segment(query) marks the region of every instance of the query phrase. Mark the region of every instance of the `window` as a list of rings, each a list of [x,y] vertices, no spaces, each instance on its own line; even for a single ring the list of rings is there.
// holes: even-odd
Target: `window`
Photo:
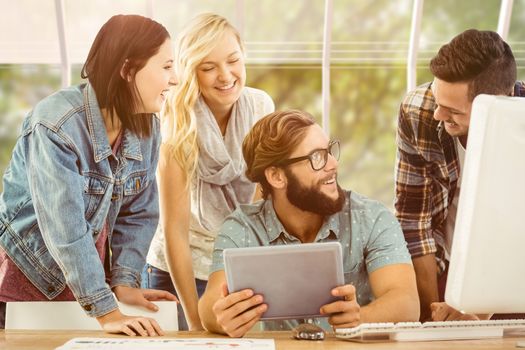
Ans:
[[[392,207],[394,192],[395,132],[398,109],[406,89],[406,69],[413,0],[333,0],[331,60],[331,102],[330,123],[331,137],[341,139],[342,152],[339,164],[339,180],[343,187],[361,192]],[[152,16],[167,27],[174,38],[189,19],[202,12],[215,12],[228,18],[240,31],[247,47],[247,85],[265,90],[272,96],[278,109],[295,108],[308,111],[321,121],[322,107],[322,77],[321,62],[323,45],[324,1],[314,0],[177,0],[94,0],[87,2],[64,0],[66,39],[72,70],[72,83],[80,82],[80,69],[98,29],[112,15],[118,13],[133,13]],[[3,12],[9,14],[0,24],[0,33],[10,33],[0,37],[0,113],[0,173],[4,172],[23,116],[37,101],[60,86],[60,58],[54,2],[26,0],[6,1],[1,4]],[[431,80],[428,64],[440,46],[465,29],[472,28],[496,30],[501,1],[425,0],[424,4],[417,64],[417,84]],[[525,28],[521,25],[525,20],[525,2],[514,2],[508,42],[512,47],[518,63],[518,78],[523,79],[525,75]]]

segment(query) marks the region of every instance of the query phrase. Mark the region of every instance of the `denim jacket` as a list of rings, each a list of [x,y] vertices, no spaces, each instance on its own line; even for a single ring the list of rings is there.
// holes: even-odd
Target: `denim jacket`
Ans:
[[[52,299],[62,292],[67,284],[88,315],[98,317],[118,308],[110,288],[119,285],[140,287],[140,272],[145,263],[145,256],[158,223],[158,193],[155,177],[160,141],[160,124],[157,117],[152,117],[152,137],[140,139],[129,131],[124,132],[120,149],[115,157],[112,152],[94,90],[89,84],[81,84],[58,92],[42,100],[25,119],[9,165],[3,178],[4,191],[0,196],[0,245],[28,278],[43,294]],[[94,244],[106,220],[109,228],[108,244],[111,250],[110,261],[110,287],[105,282],[105,273]]]

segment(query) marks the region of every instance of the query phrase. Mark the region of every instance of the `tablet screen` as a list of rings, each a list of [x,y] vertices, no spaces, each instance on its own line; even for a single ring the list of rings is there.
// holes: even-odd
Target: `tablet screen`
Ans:
[[[228,288],[230,293],[244,289],[250,288],[257,294],[263,295],[264,301],[268,306],[267,310],[262,316],[261,320],[287,319],[319,317],[327,316],[319,314],[321,306],[339,300],[330,293],[333,288],[344,285],[341,246],[337,241],[326,243],[310,243],[290,245],[225,249],[223,255]]]

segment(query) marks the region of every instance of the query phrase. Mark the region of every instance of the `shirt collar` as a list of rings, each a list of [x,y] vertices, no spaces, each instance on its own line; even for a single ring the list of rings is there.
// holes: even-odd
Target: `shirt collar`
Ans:
[[[335,239],[339,239],[340,224],[339,215],[340,212],[327,217],[326,216],[324,221],[319,231],[315,240],[317,242],[329,238],[331,234],[335,235]]]
[[[294,236],[287,232],[278,218],[274,208],[271,196],[270,196],[265,200],[264,207],[263,217],[269,242],[272,243],[282,235],[286,237],[288,241],[294,240]],[[330,216],[326,217],[316,237],[315,242],[328,238],[332,233],[338,239],[340,234],[339,213],[337,213]]]
[[[438,133],[439,140],[440,139],[442,139],[442,135],[444,131],[444,121],[439,121],[439,123],[437,125],[436,130]]]
[[[88,127],[94,154],[94,159],[96,163],[100,162],[108,157],[113,153],[107,137],[106,129],[98,102],[96,96],[96,94],[89,82],[84,90],[84,103],[86,107],[86,115]],[[140,141],[136,135],[135,135],[127,129],[123,133],[121,148],[121,153],[124,157],[142,161],[143,159],[141,152]]]
[[[525,84],[522,82],[516,82],[514,88],[514,97],[521,97],[525,96]]]
[[[433,113],[434,113],[437,106],[435,102],[435,98],[432,92],[432,87],[433,81],[428,84],[428,86],[424,96],[427,96],[432,102],[432,108],[433,110],[432,115],[432,119],[433,117]],[[444,131],[444,123],[443,121],[439,121],[436,126],[436,130],[438,134],[439,139],[441,139]]]

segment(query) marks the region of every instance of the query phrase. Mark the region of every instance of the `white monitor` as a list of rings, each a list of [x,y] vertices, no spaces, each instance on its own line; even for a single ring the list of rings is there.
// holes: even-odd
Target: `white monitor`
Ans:
[[[481,95],[475,98],[472,109],[465,163],[462,173],[461,187],[445,297],[446,302],[454,308],[469,313],[525,313],[525,98]]]

